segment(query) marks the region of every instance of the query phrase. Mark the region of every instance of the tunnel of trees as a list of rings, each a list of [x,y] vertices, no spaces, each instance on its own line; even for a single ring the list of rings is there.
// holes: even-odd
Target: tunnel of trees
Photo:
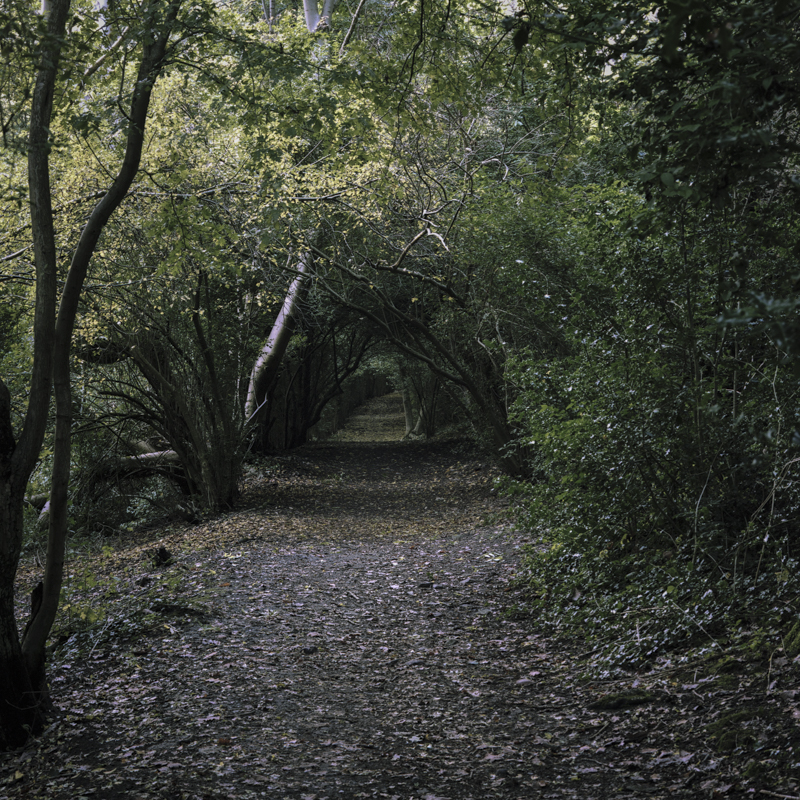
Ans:
[[[797,594],[798,455],[798,117],[800,5],[793,0],[672,0],[659,4],[605,0],[494,2],[423,0],[288,4],[201,0],[122,0],[94,7],[87,0],[13,1],[0,9],[0,176],[0,744],[14,747],[40,726],[47,703],[45,646],[57,609],[69,528],[122,524],[109,510],[171,505],[189,518],[235,505],[241,468],[249,454],[291,448],[333,429],[354,401],[389,387],[404,394],[408,435],[433,435],[454,410],[504,468],[521,523],[542,532],[550,546],[529,558],[532,597],[568,596],[590,583],[613,604],[621,591],[651,591],[679,606],[706,597],[699,625],[755,600]],[[25,634],[18,629],[13,583],[36,496],[49,502],[47,561]]]

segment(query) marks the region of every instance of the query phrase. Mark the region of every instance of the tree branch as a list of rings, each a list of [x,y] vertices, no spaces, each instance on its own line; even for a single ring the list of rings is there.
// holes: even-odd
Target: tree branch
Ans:
[[[341,57],[353,34],[358,20],[359,19],[366,2],[366,0],[360,0],[359,4],[352,18],[351,23],[340,47],[339,56]]]

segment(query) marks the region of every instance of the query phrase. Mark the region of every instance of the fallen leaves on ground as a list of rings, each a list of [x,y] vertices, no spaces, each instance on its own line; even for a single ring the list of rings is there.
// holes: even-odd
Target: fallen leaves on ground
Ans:
[[[798,794],[792,759],[775,772],[774,748],[797,744],[797,664],[776,660],[767,676],[751,665],[721,685],[708,661],[675,669],[665,662],[626,681],[588,682],[580,677],[579,647],[547,638],[514,609],[522,600],[512,580],[526,538],[503,519],[504,506],[492,493],[493,470],[465,442],[400,443],[401,429],[387,424],[388,398],[376,402],[383,441],[369,443],[369,426],[362,415],[355,438],[313,445],[249,471],[240,509],[202,525],[154,531],[94,559],[71,565],[76,607],[104,608],[102,620],[71,637],[52,659],[51,684],[58,708],[46,733],[22,750],[0,757],[0,797],[207,800],[227,798],[382,798],[432,800],[483,798],[791,797]],[[152,555],[163,546],[172,558],[158,567]],[[81,590],[80,574],[93,576]]]

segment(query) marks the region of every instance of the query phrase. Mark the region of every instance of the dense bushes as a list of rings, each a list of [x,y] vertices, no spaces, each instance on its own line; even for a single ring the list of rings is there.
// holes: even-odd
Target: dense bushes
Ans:
[[[678,236],[658,225],[657,213],[629,196],[608,189],[592,192],[593,206],[576,218],[576,236],[583,236],[581,256],[571,264],[569,285],[558,300],[567,357],[546,359],[518,354],[510,374],[518,392],[512,416],[521,442],[530,447],[532,481],[507,484],[518,501],[519,521],[542,539],[528,554],[526,576],[538,614],[551,623],[611,641],[603,665],[641,663],[668,644],[698,634],[708,642],[752,613],[781,630],[787,599],[796,596],[800,514],[796,441],[797,382],[786,351],[760,320],[730,326],[728,307],[748,291],[745,285],[730,293],[728,238],[707,207],[685,208]],[[751,263],[750,280],[775,287],[793,263],[776,249]],[[592,225],[590,220],[600,208],[607,220]]]

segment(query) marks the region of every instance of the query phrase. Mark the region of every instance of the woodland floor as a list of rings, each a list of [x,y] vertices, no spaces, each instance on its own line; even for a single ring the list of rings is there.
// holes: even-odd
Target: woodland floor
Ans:
[[[46,732],[21,751],[0,756],[0,798],[174,800],[388,798],[411,800],[506,798],[795,798],[798,792],[798,665],[776,657],[767,664],[738,664],[724,674],[704,663],[654,669],[622,681],[590,681],[582,676],[586,645],[549,640],[530,619],[512,612],[523,599],[512,582],[526,538],[503,519],[504,504],[492,495],[493,468],[463,441],[399,442],[402,421],[396,396],[375,401],[338,437],[250,467],[239,509],[205,524],[161,529],[110,542],[104,553],[71,561],[67,616],[60,628],[78,630],[53,655],[50,680],[57,709]],[[172,563],[156,567],[152,552],[161,545],[172,554]],[[20,594],[29,592],[33,570],[22,571]],[[88,626],[80,618],[103,612],[101,619]]]

